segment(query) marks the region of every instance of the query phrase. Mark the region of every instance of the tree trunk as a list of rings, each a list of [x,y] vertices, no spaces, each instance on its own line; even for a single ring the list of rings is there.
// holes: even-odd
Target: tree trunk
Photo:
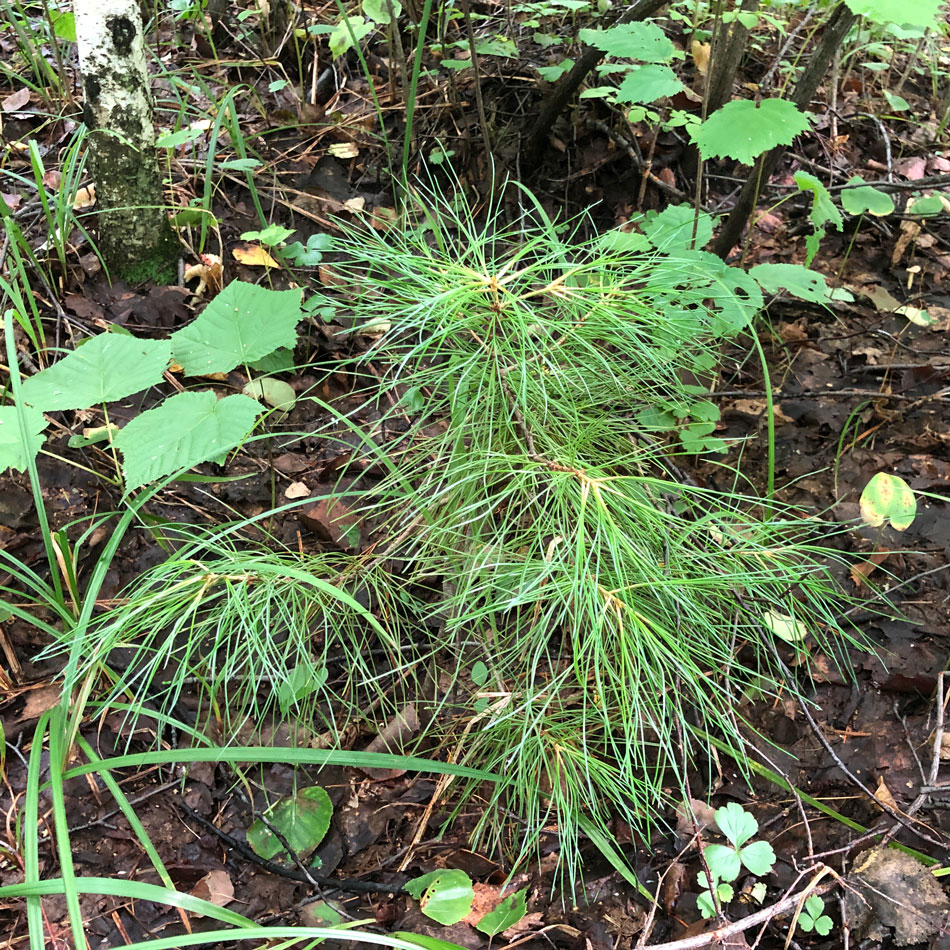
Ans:
[[[112,277],[133,281],[172,282],[178,247],[167,217],[157,161],[139,0],[74,0],[76,34],[85,103],[85,121],[90,132],[90,156],[99,208],[99,248]]]
[[[790,99],[800,110],[807,110],[822,78],[848,31],[857,18],[847,5],[842,2],[832,14],[825,28],[821,40],[811,54],[808,62],[795,87]],[[744,227],[754,209],[760,186],[768,182],[785,150],[786,146],[778,146],[761,156],[744,184],[736,203],[723,224],[710,249],[713,253],[726,260],[730,252],[741,236]]]

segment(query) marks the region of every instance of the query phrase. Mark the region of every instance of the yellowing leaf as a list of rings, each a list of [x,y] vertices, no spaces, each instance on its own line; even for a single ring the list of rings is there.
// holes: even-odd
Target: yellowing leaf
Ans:
[[[709,66],[711,51],[711,45],[694,39],[691,44],[691,56],[698,72],[704,77],[707,75]]]
[[[78,189],[73,201],[73,210],[84,210],[93,206],[96,201],[96,193],[94,184],[89,185]]]
[[[246,248],[237,247],[233,249],[232,254],[237,261],[248,266],[257,267],[276,268],[280,266],[262,245],[252,245]]]
[[[349,142],[347,143],[334,143],[329,146],[328,153],[336,158],[345,159],[350,159],[358,157],[359,153],[359,148],[353,143]]]
[[[778,637],[790,643],[800,642],[805,639],[808,633],[807,627],[800,621],[780,612],[768,610],[762,615],[762,621],[767,628]]]
[[[901,531],[910,526],[916,515],[916,498],[907,483],[900,477],[879,471],[868,483],[862,493],[860,500],[860,508],[861,516],[865,523],[872,527],[878,527],[889,521],[895,530]]]

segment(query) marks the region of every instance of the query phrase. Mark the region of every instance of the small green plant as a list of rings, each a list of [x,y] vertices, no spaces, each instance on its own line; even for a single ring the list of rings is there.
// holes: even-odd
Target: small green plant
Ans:
[[[807,934],[813,931],[820,936],[827,936],[833,928],[833,920],[824,913],[824,899],[814,894],[808,897],[798,918],[798,927]]]
[[[108,405],[159,384],[173,359],[189,377],[229,372],[239,365],[249,367],[296,342],[296,326],[303,317],[299,291],[275,291],[249,283],[233,282],[207,306],[198,318],[165,341],[140,339],[124,332],[104,333],[92,338],[48,368],[23,381],[22,398],[32,436],[27,444],[10,437],[2,439],[6,450],[0,461],[21,469],[27,453],[35,454],[40,445],[39,413],[102,407],[109,427]],[[111,448],[123,454],[122,470],[127,492],[211,459],[222,459],[246,438],[262,411],[258,401],[241,393],[219,399],[213,390],[182,392],[139,414],[109,439]],[[5,419],[12,419],[15,407],[2,407]],[[257,381],[260,394],[267,399],[267,389]],[[261,312],[269,313],[268,321],[258,319]],[[286,404],[286,395],[274,397]]]
[[[735,802],[731,802],[715,811],[716,825],[730,843],[726,845],[712,844],[704,848],[703,855],[709,874],[701,871],[697,879],[699,885],[706,889],[697,897],[697,904],[703,917],[708,918],[714,916],[722,905],[732,900],[734,896],[733,884],[743,868],[758,878],[769,873],[774,865],[776,857],[771,845],[764,841],[749,841],[758,832],[758,824],[754,817]]]

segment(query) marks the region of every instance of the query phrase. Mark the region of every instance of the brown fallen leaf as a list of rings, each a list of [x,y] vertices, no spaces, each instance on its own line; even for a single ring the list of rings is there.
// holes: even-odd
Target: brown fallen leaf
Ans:
[[[219,907],[223,907],[234,900],[234,888],[228,873],[223,870],[215,870],[208,873],[198,881],[191,892],[192,896],[209,902]],[[200,913],[195,916],[205,916]]]
[[[866,579],[876,570],[877,566],[884,562],[891,553],[889,549],[882,549],[872,553],[866,561],[853,565],[850,569],[850,576],[852,581],[859,590],[865,585]]]

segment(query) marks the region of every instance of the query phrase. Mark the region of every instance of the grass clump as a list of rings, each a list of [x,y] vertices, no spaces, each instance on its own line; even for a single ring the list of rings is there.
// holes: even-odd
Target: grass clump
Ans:
[[[197,676],[216,708],[245,716],[319,709],[332,729],[353,716],[384,716],[408,700],[431,705],[419,741],[444,740],[454,762],[498,774],[476,837],[494,840],[517,862],[533,852],[546,828],[557,827],[564,872],[579,871],[581,833],[607,836],[614,816],[643,832],[681,791],[686,768],[705,759],[712,737],[742,760],[746,748],[741,699],[749,689],[768,694],[796,686],[781,679],[782,642],[766,618],[780,615],[839,659],[846,639],[836,620],[839,592],[831,571],[839,556],[798,512],[743,491],[718,492],[693,485],[678,469],[676,432],[713,417],[701,387],[686,381],[715,367],[723,340],[746,330],[762,301],[758,287],[745,274],[692,247],[689,233],[658,246],[635,234],[583,239],[578,228],[554,225],[526,192],[522,218],[508,228],[496,206],[477,220],[466,208],[432,193],[418,196],[404,222],[385,234],[351,226],[337,242],[333,289],[318,295],[317,308],[333,308],[372,343],[359,349],[356,370],[371,364],[379,383],[365,398],[379,411],[373,433],[387,476],[362,492],[362,511],[377,527],[378,544],[343,567],[338,559],[281,554],[204,541],[137,583],[128,600],[91,631],[85,655],[104,658],[121,646],[133,653],[119,684],[158,690],[170,709],[188,677]],[[335,648],[349,659],[333,667]]]

